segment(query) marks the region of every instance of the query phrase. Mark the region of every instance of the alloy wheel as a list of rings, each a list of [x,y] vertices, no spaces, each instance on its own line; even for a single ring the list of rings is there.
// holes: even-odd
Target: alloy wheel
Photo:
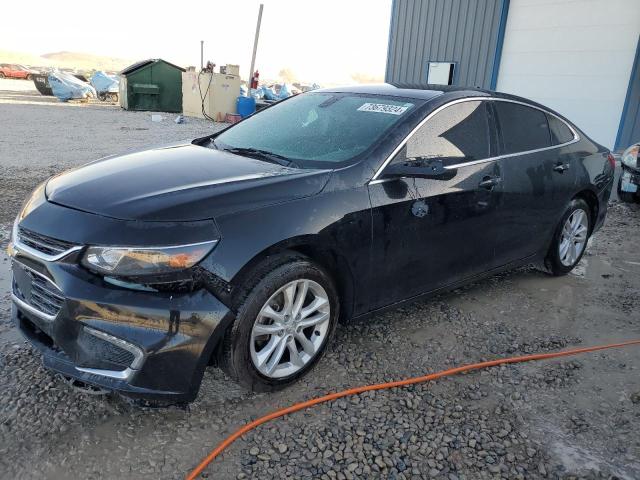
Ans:
[[[585,248],[588,235],[588,213],[581,209],[576,209],[566,220],[562,230],[559,246],[559,257],[562,264],[567,267],[573,266],[575,264]]]
[[[250,340],[250,352],[254,367],[263,375],[270,378],[282,378],[294,374],[306,366],[320,351],[326,339],[330,323],[330,304],[328,296],[324,288],[316,282],[308,279],[299,279],[288,283],[279,289],[269,298],[260,311],[253,325]]]

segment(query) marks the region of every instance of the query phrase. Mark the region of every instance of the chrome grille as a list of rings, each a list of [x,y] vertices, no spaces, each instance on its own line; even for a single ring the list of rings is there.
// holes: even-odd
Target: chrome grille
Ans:
[[[72,249],[77,246],[70,242],[54,239],[50,237],[36,233],[22,227],[18,227],[18,241],[23,244],[44,254],[52,256],[59,255]]]
[[[13,287],[13,293],[21,300],[38,311],[49,316],[56,316],[62,307],[65,299],[63,293],[51,282],[43,276],[27,268],[19,266],[25,274],[25,278],[29,280],[28,285],[19,285],[14,276]]]

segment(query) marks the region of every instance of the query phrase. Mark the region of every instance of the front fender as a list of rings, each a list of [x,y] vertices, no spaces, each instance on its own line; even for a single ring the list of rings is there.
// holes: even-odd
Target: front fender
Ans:
[[[304,198],[289,202],[216,218],[221,234],[221,240],[203,266],[227,282],[231,282],[241,269],[264,251],[277,245],[296,244],[312,242],[325,248],[339,252],[341,257],[348,259],[350,269],[355,275],[368,269],[371,238],[371,216],[368,189],[364,186],[354,189],[325,192],[312,197]]]

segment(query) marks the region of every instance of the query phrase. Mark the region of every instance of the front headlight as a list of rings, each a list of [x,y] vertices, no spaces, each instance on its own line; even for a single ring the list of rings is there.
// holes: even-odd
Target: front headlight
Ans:
[[[204,258],[214,247],[218,240],[180,246],[154,247],[102,247],[94,246],[88,248],[82,260],[82,264],[91,270],[110,276],[136,276],[165,274],[185,269],[194,266]]]
[[[638,169],[639,165],[638,164],[638,156],[640,152],[640,145],[636,144],[628,148],[622,155],[621,162],[630,168],[634,169]]]

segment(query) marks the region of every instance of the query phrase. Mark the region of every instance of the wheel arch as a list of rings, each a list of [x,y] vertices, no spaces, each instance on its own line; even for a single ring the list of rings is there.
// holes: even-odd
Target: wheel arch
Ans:
[[[282,261],[283,256],[296,254],[304,256],[326,270],[332,279],[338,291],[340,306],[339,323],[346,323],[353,315],[355,295],[355,285],[353,273],[349,267],[345,257],[335,249],[322,245],[312,236],[303,236],[283,241],[266,248],[257,254],[244,265],[229,282],[234,291],[239,291],[246,282],[256,283],[256,278],[260,276],[258,268],[266,267],[265,271],[271,270],[272,266]],[[222,350],[222,341],[218,341],[209,356],[208,365],[220,365]],[[225,327],[225,331],[232,327],[233,321]]]
[[[345,322],[349,320],[353,313],[355,290],[354,276],[345,257],[337,249],[325,245],[321,245],[314,236],[303,236],[285,240],[268,247],[257,254],[243,266],[240,270],[230,281],[234,289],[246,282],[258,266],[268,261],[269,257],[276,257],[288,253],[296,253],[304,256],[326,270],[334,282],[339,294],[340,308],[340,321]]]
[[[592,231],[597,221],[599,213],[599,203],[597,195],[591,190],[586,189],[577,193],[571,200],[580,199],[585,201],[589,207],[590,211],[590,230]]]

